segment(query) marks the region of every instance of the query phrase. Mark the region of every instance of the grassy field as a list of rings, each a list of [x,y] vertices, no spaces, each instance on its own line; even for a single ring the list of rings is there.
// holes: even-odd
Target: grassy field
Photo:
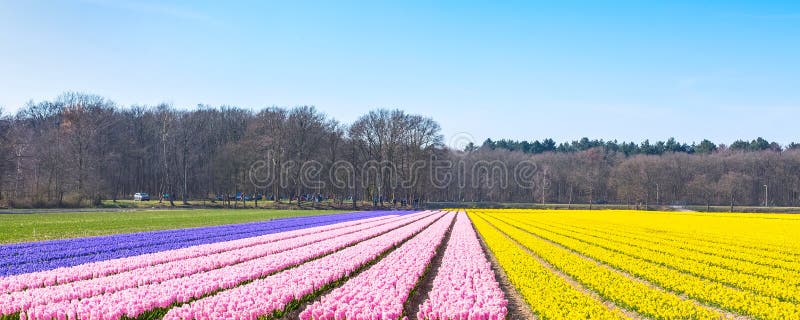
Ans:
[[[102,235],[157,230],[207,226],[269,220],[279,218],[337,213],[346,211],[324,210],[245,210],[208,209],[210,210],[173,210],[151,211],[109,212],[82,212],[60,213],[24,214],[0,214],[0,243],[10,243]]]
[[[171,206],[169,201],[160,202],[157,200],[146,201],[120,200],[115,201],[109,200],[105,200],[98,206],[90,206],[91,208],[110,209],[173,209],[177,208],[210,209],[218,208],[229,209],[239,209],[246,208],[250,209],[287,210],[301,209],[306,210],[351,210],[353,205],[351,201],[345,201],[341,202],[332,200],[324,200],[320,202],[310,201],[304,201],[299,204],[295,201],[289,202],[288,199],[284,199],[280,202],[261,200],[257,202],[251,200],[246,202],[236,201],[227,202],[219,201],[213,202],[206,200],[189,200],[186,205],[180,200],[174,202],[175,206]],[[356,206],[361,210],[378,210],[386,208],[405,209],[412,209],[412,206],[401,206],[389,202],[385,202],[376,206],[370,201],[359,201]]]
[[[156,199],[148,201],[137,201],[125,199],[121,200],[103,200],[100,207],[107,208],[165,208],[170,207],[170,202],[167,200],[160,202]],[[190,207],[200,207],[205,206],[211,208],[221,208],[225,206],[225,202],[221,201],[212,202],[209,200],[195,200],[186,201]],[[256,203],[257,202],[251,200],[244,203],[243,202],[231,201],[231,205],[235,204],[238,207],[254,208]],[[276,202],[272,201],[260,200],[258,203],[259,207],[272,205]],[[173,202],[178,207],[186,207],[181,199]]]

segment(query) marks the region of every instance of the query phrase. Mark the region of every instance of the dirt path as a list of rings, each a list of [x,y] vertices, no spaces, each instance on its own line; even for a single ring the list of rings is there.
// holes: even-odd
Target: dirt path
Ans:
[[[406,239],[391,249],[386,251],[374,260],[361,267],[347,277],[338,280],[324,289],[314,293],[312,298],[305,301],[292,308],[282,316],[277,318],[268,318],[271,319],[299,319],[299,314],[309,306],[321,300],[324,296],[345,283],[350,279],[357,277],[358,275],[372,267],[392,252],[403,245],[408,241],[420,234],[418,233]],[[448,239],[455,219],[454,217],[449,228],[442,242],[442,246],[439,250],[443,252],[443,247]],[[435,223],[438,219],[423,229],[420,233]],[[424,292],[426,299],[429,289]],[[443,216],[439,219],[446,218],[446,216]],[[430,268],[430,270],[435,270],[434,268]],[[414,313],[414,317],[416,317],[416,313]],[[442,254],[437,253],[437,256]]]
[[[571,286],[577,290],[599,301],[610,310],[618,310],[624,314],[628,318],[639,320],[645,320],[647,318],[637,313],[618,306],[613,302],[600,296],[598,293],[587,287],[572,277],[563,272],[546,261],[527,248],[523,246],[515,240],[509,237],[510,240],[515,242],[519,248],[523,250],[539,262],[544,267],[564,280]]]
[[[477,235],[485,256],[491,264],[492,269],[494,272],[496,281],[498,281],[508,303],[507,308],[508,312],[507,319],[512,320],[538,319],[519,292],[517,290],[511,283],[497,260],[491,252],[482,236],[475,229],[473,224],[473,228]]]
[[[404,314],[411,320],[418,320],[417,314],[420,306],[428,297],[433,285],[433,281],[438,273],[438,271],[441,266],[444,255],[444,253],[452,233],[456,218],[453,218],[450,226],[441,243],[437,249],[436,254],[429,265],[428,268],[419,281],[413,292],[404,305]]]

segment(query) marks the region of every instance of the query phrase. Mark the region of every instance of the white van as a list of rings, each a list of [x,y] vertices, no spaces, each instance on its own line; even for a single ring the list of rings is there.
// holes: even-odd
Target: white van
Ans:
[[[135,193],[133,199],[135,201],[149,201],[150,199],[150,197],[148,193]]]

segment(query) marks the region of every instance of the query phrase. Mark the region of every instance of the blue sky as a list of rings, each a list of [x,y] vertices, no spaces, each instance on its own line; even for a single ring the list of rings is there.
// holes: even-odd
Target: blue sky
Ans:
[[[478,141],[494,138],[569,140],[585,136],[630,141],[661,140],[673,137],[689,142],[708,138],[722,143],[759,136],[780,142],[800,141],[796,127],[800,116],[800,1],[481,1],[251,1],[26,1],[0,0],[0,107],[13,112],[30,100],[52,99],[63,91],[82,91],[107,96],[121,105],[171,103],[180,108],[191,108],[200,103],[249,107],[311,105],[346,123],[375,107],[395,107],[436,118],[447,137],[467,131]]]

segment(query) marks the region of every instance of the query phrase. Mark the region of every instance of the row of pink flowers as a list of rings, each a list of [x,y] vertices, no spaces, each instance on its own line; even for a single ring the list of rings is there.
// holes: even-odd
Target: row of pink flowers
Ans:
[[[28,289],[60,284],[101,277],[170,262],[206,256],[212,254],[259,245],[310,234],[391,218],[397,216],[385,216],[334,224],[248,238],[195,246],[186,248],[166,251],[118,259],[95,262],[77,266],[24,274],[0,278],[0,293],[9,293]]]
[[[415,237],[362,273],[346,282],[343,286],[337,288],[306,308],[300,315],[300,319],[306,320],[313,319],[317,320],[376,319],[395,320],[400,318],[403,314],[403,307],[411,291],[417,283],[436,253],[436,249],[441,243],[455,215],[450,214],[445,218],[440,220],[425,232]]]
[[[370,227],[357,232],[353,232],[329,239],[309,244],[276,254],[269,255],[244,262],[157,283],[146,284],[136,287],[83,299],[66,300],[55,303],[35,306],[22,312],[21,319],[56,319],[67,316],[71,319],[118,319],[123,316],[134,318],[149,310],[168,307],[174,303],[182,303],[217,291],[234,287],[245,281],[256,279],[335,251],[391,230],[427,215],[428,214],[414,214],[392,220],[388,223]]]
[[[481,246],[469,219],[462,211],[458,215],[443,255],[442,262],[433,281],[433,285],[428,297],[420,307],[417,315],[419,319],[440,320],[500,320],[505,319],[507,312],[507,302]]]
[[[439,213],[324,257],[249,284],[170,310],[164,319],[256,319],[260,316],[269,315],[276,311],[283,310],[292,301],[299,300],[336,281],[347,277],[353,272],[415,234],[420,233],[415,239],[428,239],[444,233],[448,226],[452,216],[442,218],[445,213]],[[419,241],[411,240],[413,245]]]
[[[306,231],[304,235],[292,232],[300,236],[192,258],[179,260],[124,272],[109,276],[80,281],[70,282],[65,284],[31,289],[0,295],[0,314],[7,314],[20,311],[39,305],[95,296],[187,276],[232,265],[275,254],[324,240],[367,229],[391,222],[398,217],[386,219],[379,219],[360,224],[346,223],[342,226],[324,231],[319,229]]]

